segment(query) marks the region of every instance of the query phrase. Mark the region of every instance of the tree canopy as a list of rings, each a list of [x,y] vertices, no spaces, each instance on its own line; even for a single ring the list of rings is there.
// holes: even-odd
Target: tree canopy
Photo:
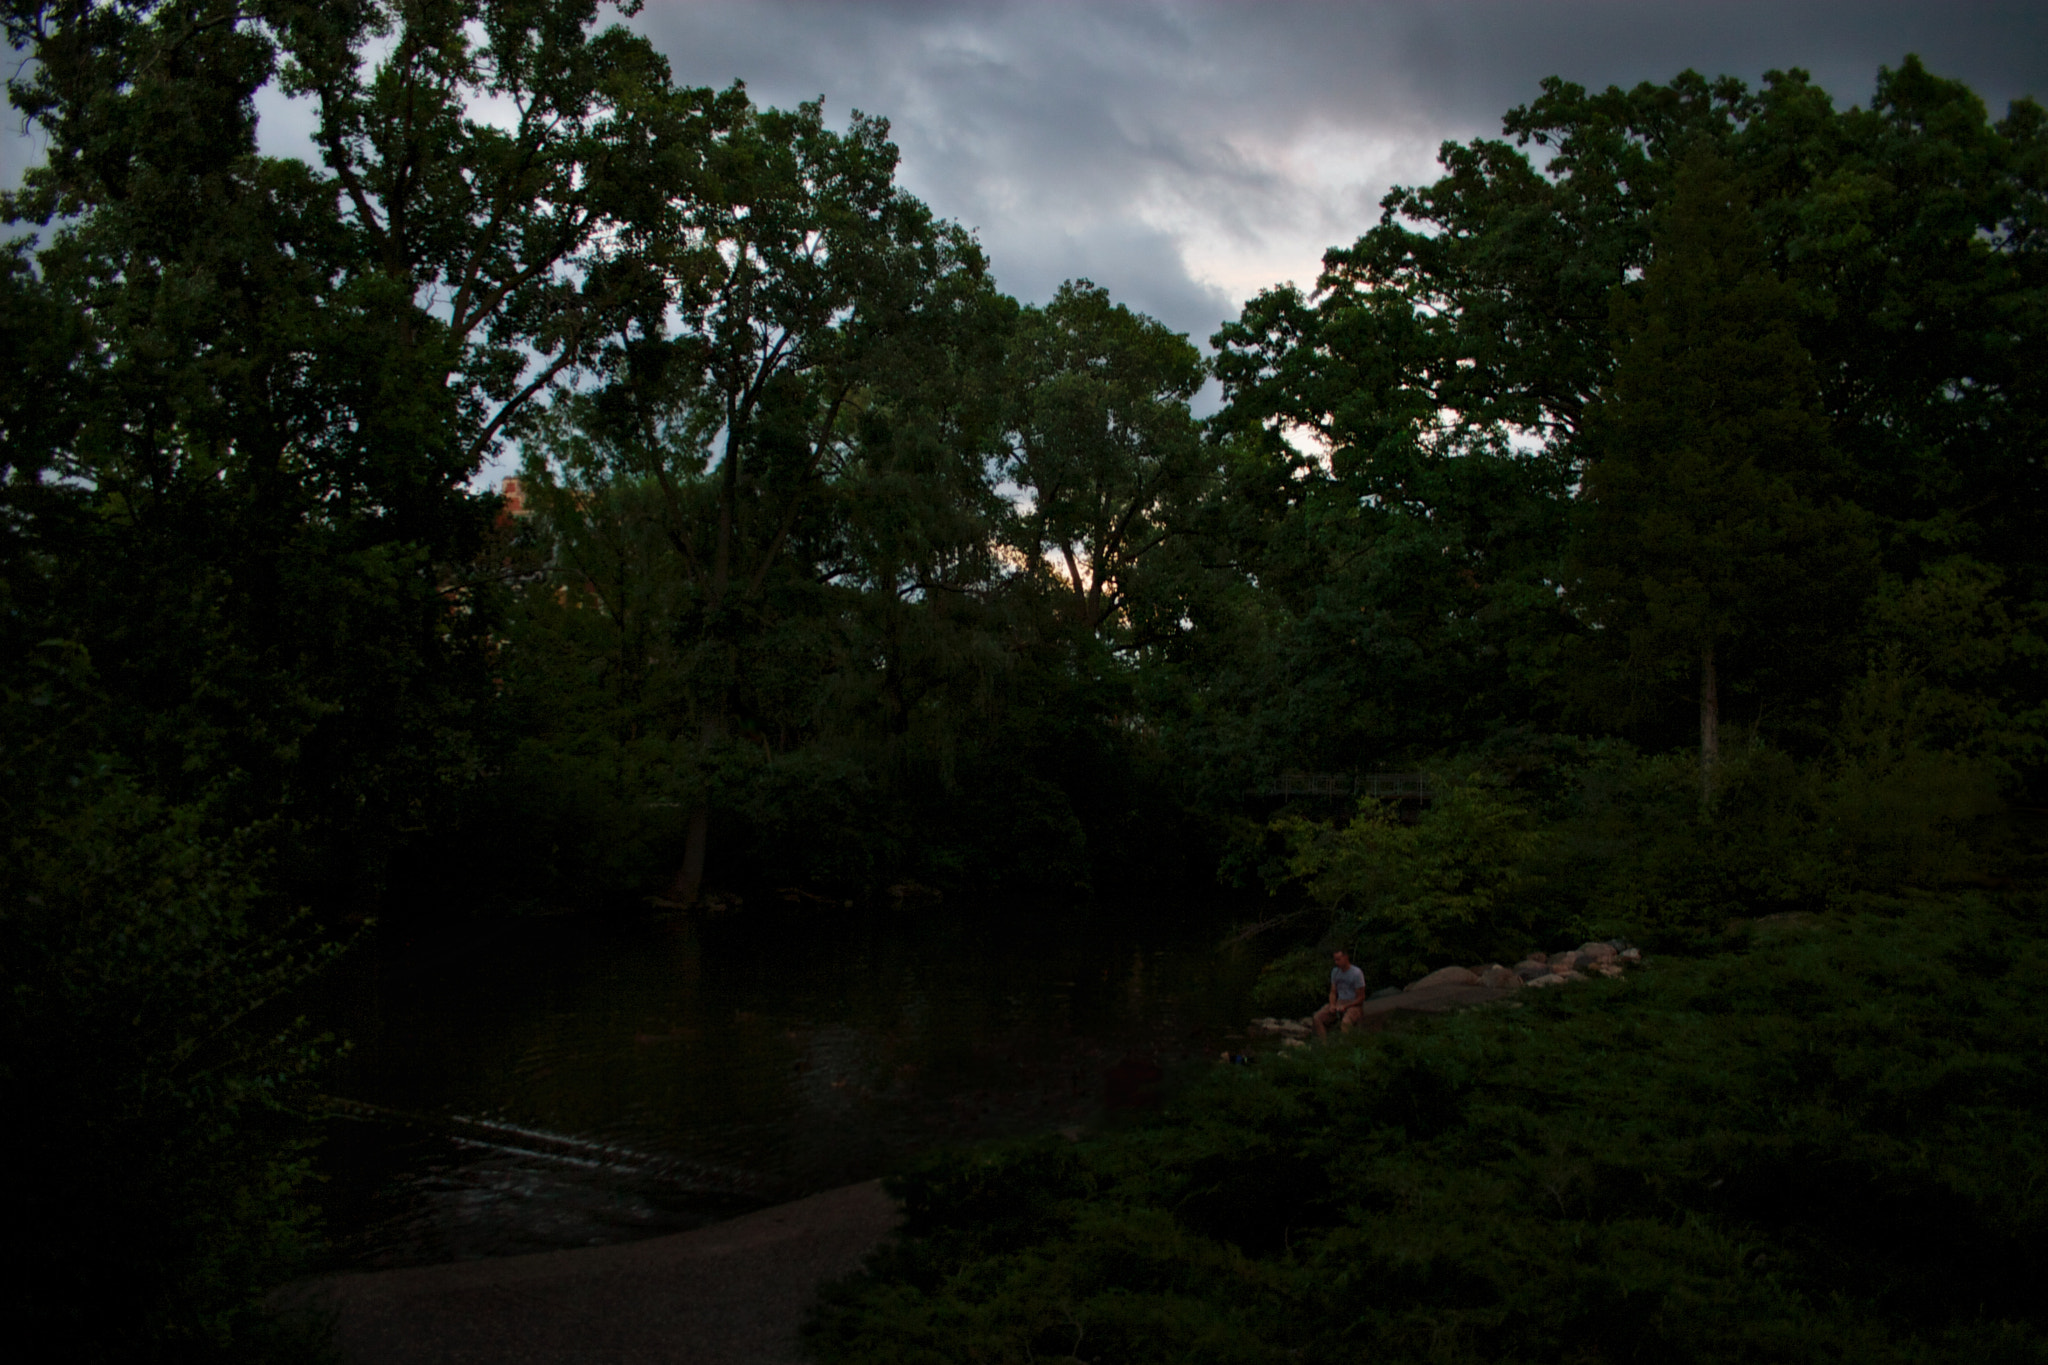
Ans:
[[[1277,895],[1387,969],[1554,926],[1611,926],[1696,949],[1734,915],[1822,906],[1967,866],[1957,830],[2040,782],[2047,745],[2043,452],[2048,435],[2048,115],[2025,100],[1994,121],[1974,92],[1908,58],[1845,110],[1799,71],[1594,91],[1553,79],[1493,137],[1444,146],[1439,180],[1397,190],[1310,288],[1262,291],[1202,349],[1083,279],[1032,305],[1005,296],[974,237],[903,190],[886,121],[677,85],[660,53],[589,0],[226,4],[226,0],[8,0],[7,36],[32,55],[8,86],[50,151],[0,207],[14,232],[0,274],[0,652],[6,1080],[25,1167],[92,1207],[27,1198],[16,1224],[55,1250],[18,1291],[110,1351],[222,1350],[252,1330],[254,1292],[306,1245],[294,1138],[319,1046],[276,1018],[293,988],[371,918],[778,895],[825,906],[944,889],[1010,906],[1092,893]],[[1298,802],[1278,778],[1304,770],[1336,787],[1380,766],[1439,773],[1444,801],[1422,821]],[[318,163],[260,153],[254,97],[270,84],[307,102]],[[133,1274],[120,1313],[71,1311],[79,1283]],[[521,506],[471,486],[487,459],[521,460]],[[125,1218],[136,1230],[129,1262],[92,1242]],[[1213,376],[1223,407],[1199,421],[1191,404]]]

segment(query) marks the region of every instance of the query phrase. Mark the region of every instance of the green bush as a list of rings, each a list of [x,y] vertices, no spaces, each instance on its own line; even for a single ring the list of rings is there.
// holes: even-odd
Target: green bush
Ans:
[[[1287,875],[1322,913],[1321,949],[1348,943],[1374,985],[1403,983],[1439,966],[1515,960],[1523,951],[1619,935],[1650,949],[1700,953],[1719,946],[1733,923],[1769,914],[1819,911],[1854,892],[1954,885],[1982,877],[1984,836],[2001,807],[1993,764],[1920,746],[1893,679],[1876,672],[1847,700],[1834,754],[1804,762],[1762,745],[1735,746],[1723,759],[1713,807],[1701,809],[1697,761],[1689,754],[1642,756],[1621,745],[1594,745],[1533,765],[1505,748],[1467,758],[1468,776],[1444,783],[1438,802],[1411,823],[1370,801],[1346,822],[1281,819],[1273,827],[1289,848]],[[1306,954],[1277,960],[1261,983],[1260,1007],[1283,1008],[1309,982]]]
[[[1541,849],[1531,871],[1554,920],[1568,920],[1592,936],[1624,935],[1648,947],[1693,952],[1716,946],[1732,921],[1768,914],[1818,911],[1857,891],[1952,885],[1983,873],[1978,837],[2000,806],[1992,773],[1980,762],[1909,746],[1877,750],[1845,746],[1832,757],[1803,763],[1762,746],[1738,751],[1725,759],[1714,809],[1698,808],[1697,768],[1689,756],[1613,756],[1582,770],[1576,792],[1557,808],[1552,841]]]
[[[1252,1067],[1218,1067],[1147,1128],[1096,1136],[1072,1149],[1029,1142],[936,1160],[896,1182],[912,1213],[904,1239],[829,1297],[812,1327],[813,1347],[831,1363],[1073,1360],[1263,1362],[1322,1359],[1964,1362],[2047,1360],[2048,1196],[2048,944],[2040,899],[1916,893],[1891,898],[1857,893],[1835,914],[1760,928],[1745,951],[1652,963],[1635,974],[1434,1022],[1416,1031],[1264,1056]]]
[[[299,1120],[319,1046],[271,1004],[325,955],[299,918],[274,914],[247,839],[220,836],[198,807],[166,807],[100,766],[40,789],[38,807],[14,806],[0,873],[0,956],[7,988],[0,1008],[0,1083],[5,1095],[9,1262],[4,1293],[13,1337],[62,1344],[56,1355],[68,1360],[251,1359],[305,1359],[304,1343],[289,1339],[258,1309],[259,1294],[297,1268],[314,1240],[304,1199],[308,1126]]]
[[[1329,950],[1318,946],[1294,949],[1266,964],[1254,982],[1250,998],[1251,1006],[1262,1014],[1295,1017],[1311,1013],[1327,999],[1332,962]],[[1368,977],[1368,985],[1375,988],[1380,984]]]
[[[1512,793],[1478,780],[1451,784],[1414,824],[1404,824],[1392,808],[1367,801],[1353,819],[1335,826],[1294,819],[1281,823],[1290,844],[1289,872],[1332,917],[1329,942],[1349,945],[1371,981],[1406,981],[1445,964],[1513,958],[1532,945],[1536,883],[1532,863],[1552,836],[1539,825],[1533,811]]]
[[[1698,769],[1691,755],[1613,756],[1589,767],[1556,821],[1557,836],[1539,873],[1588,935],[1623,935],[1648,948],[1697,953],[1717,945],[1732,919],[1821,908],[1837,875],[1828,851],[1818,839],[1820,817],[1813,773],[1772,750],[1755,749],[1731,753],[1723,760],[1717,807],[1709,813],[1699,809]]]

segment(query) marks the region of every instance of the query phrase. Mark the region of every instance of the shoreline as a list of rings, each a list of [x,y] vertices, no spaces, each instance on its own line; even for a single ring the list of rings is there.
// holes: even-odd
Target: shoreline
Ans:
[[[381,1271],[335,1272],[293,1282],[273,1292],[268,1304],[284,1317],[331,1323],[331,1348],[342,1365],[475,1365],[554,1365],[581,1362],[635,1365],[794,1365],[802,1360],[799,1329],[822,1284],[852,1274],[900,1223],[900,1210],[875,1180],[827,1191],[689,1231],[613,1245]]]

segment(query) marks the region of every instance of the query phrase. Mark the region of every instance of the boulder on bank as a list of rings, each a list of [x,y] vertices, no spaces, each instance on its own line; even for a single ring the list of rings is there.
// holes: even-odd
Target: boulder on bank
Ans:
[[[1395,1016],[1445,1013],[1506,998],[1526,986],[1545,988],[1586,980],[1589,974],[1606,977],[1624,976],[1624,966],[1639,964],[1642,954],[1622,939],[1586,943],[1581,948],[1551,954],[1532,952],[1510,969],[1497,963],[1474,969],[1451,965],[1432,972],[1404,988],[1381,988],[1359,1007],[1361,1018],[1353,1029],[1374,1032],[1383,1029]],[[1250,1033],[1281,1034],[1291,1044],[1312,1033],[1313,1017],[1297,1020],[1267,1018],[1252,1021]]]
[[[1408,985],[1403,989],[1407,992],[1441,986],[1475,986],[1480,984],[1480,977],[1474,972],[1464,967],[1450,966],[1439,969]]]
[[[1397,1016],[1441,1014],[1506,998],[1517,988],[1494,987],[1480,984],[1476,975],[1461,968],[1449,969],[1462,972],[1470,981],[1455,980],[1433,984],[1417,983],[1398,994],[1366,1002],[1361,1008],[1361,1020],[1355,1028],[1370,1032],[1383,1029]]]

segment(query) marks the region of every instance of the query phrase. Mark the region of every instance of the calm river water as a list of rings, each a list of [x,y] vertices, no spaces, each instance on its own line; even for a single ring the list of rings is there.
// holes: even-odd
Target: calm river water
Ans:
[[[1178,1066],[1208,1064],[1242,1024],[1256,957],[1218,945],[1228,925],[1206,911],[976,911],[950,906],[917,913],[752,908],[708,923],[681,917],[617,921],[572,917],[504,922],[366,950],[327,984],[315,1008],[319,1022],[350,1041],[326,1086],[343,1107],[320,1154],[334,1264],[377,1268],[606,1243],[686,1229],[765,1204],[884,1173],[934,1145],[1088,1124],[1153,1102]]]

